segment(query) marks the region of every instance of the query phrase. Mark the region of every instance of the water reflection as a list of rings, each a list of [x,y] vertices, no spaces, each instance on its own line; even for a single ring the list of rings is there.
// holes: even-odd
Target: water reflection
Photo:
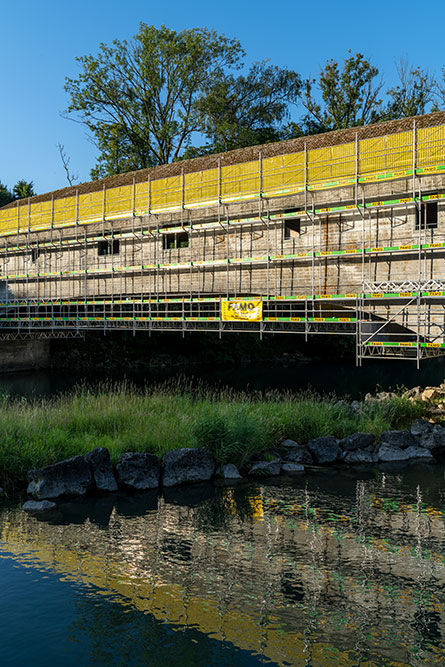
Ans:
[[[297,391],[311,389],[323,394],[333,392],[337,395],[360,399],[368,392],[375,392],[376,387],[386,390],[404,387],[439,385],[445,378],[445,357],[425,360],[418,371],[412,361],[397,362],[397,383],[394,379],[393,366],[386,361],[375,360],[358,369],[353,362],[310,361],[286,365],[282,363],[228,364],[170,366],[138,371],[127,370],[79,372],[62,370],[25,372],[0,374],[0,394],[5,393],[15,396],[31,396],[48,397],[63,392],[71,391],[77,385],[86,383],[96,385],[105,382],[121,382],[127,379],[137,386],[142,387],[177,379],[181,376],[191,382],[202,382],[211,386],[231,387],[237,390],[260,390],[273,389]]]
[[[444,628],[445,596],[443,469],[422,465],[361,473],[329,471],[293,481],[225,486],[198,485],[185,490],[171,489],[162,497],[154,493],[137,496],[110,496],[60,505],[60,513],[51,524],[26,516],[16,507],[1,510],[1,553],[43,575],[48,571],[57,573],[65,580],[81,587],[69,628],[71,641],[87,645],[91,664],[166,664],[164,648],[172,660],[193,665],[266,663],[301,666],[416,666],[445,664]]]

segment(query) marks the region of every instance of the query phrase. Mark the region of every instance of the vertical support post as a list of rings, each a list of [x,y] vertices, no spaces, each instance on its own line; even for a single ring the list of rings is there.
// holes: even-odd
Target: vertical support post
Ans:
[[[16,220],[17,222],[17,245],[19,245],[19,241],[20,225],[20,200],[17,200],[16,206],[17,212]]]
[[[184,170],[185,169],[181,168],[181,227],[184,228],[184,219],[183,217],[184,211]]]
[[[359,155],[358,153],[359,149],[358,134],[356,131],[355,136],[355,201],[356,209],[358,206],[358,181],[359,161]]]
[[[106,187],[104,182],[103,187],[103,192],[102,211],[102,225],[103,237],[105,234],[105,228],[104,226],[106,214]]]
[[[262,154],[260,150],[259,154],[258,163],[258,202],[259,214],[260,220],[262,217],[262,166],[263,168],[262,159]]]
[[[76,228],[79,224],[79,192],[78,188],[76,188],[75,203],[75,222]]]

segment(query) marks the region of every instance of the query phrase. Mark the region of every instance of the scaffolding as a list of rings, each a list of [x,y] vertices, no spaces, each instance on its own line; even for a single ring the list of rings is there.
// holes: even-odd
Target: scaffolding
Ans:
[[[58,199],[52,196],[43,202],[26,201],[0,211],[0,281],[4,287],[0,305],[0,331],[4,333],[60,335],[61,331],[79,334],[87,330],[141,330],[231,332],[286,333],[355,335],[358,365],[366,358],[415,359],[445,354],[445,125],[418,128],[414,120],[410,131],[362,139],[349,143],[269,158],[258,157],[257,161],[208,170],[146,181],[112,188]],[[254,319],[245,316],[231,319],[224,316],[226,304],[243,304],[246,311],[253,301],[260,303],[260,315]]]

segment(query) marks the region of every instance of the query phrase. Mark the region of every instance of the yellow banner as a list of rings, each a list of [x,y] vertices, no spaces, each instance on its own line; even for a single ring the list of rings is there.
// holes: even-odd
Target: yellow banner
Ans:
[[[262,321],[263,313],[263,303],[261,299],[248,300],[240,299],[229,300],[221,300],[221,317],[223,321]]]

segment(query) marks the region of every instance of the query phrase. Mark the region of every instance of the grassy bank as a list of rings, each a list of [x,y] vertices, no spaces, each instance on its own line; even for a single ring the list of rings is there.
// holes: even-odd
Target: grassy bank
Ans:
[[[170,449],[182,447],[204,447],[212,450],[219,462],[232,461],[241,466],[255,453],[276,445],[284,438],[294,439],[301,443],[322,435],[342,437],[357,431],[371,432],[378,436],[386,429],[406,427],[414,418],[422,415],[424,408],[398,396],[381,403],[372,403],[358,416],[353,414],[347,404],[341,403],[335,396],[323,397],[310,393],[241,393],[228,390],[217,391],[198,387],[168,384],[140,391],[125,383],[111,386],[106,385],[94,390],[82,387],[69,394],[50,399],[18,400],[6,396],[0,397],[0,485],[8,489],[23,484],[28,469],[47,465],[78,454],[83,454],[97,446],[107,446],[115,463],[124,451],[152,452],[160,456]]]

